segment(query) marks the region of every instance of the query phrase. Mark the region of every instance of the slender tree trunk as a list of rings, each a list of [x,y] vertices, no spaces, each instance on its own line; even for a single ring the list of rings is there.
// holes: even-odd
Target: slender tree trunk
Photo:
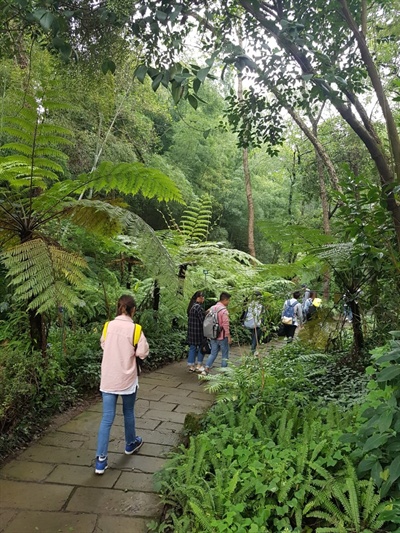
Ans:
[[[250,255],[256,257],[254,234],[254,206],[252,188],[250,172],[248,160],[248,149],[243,147],[242,157],[244,177],[248,211],[248,250]],[[243,100],[243,77],[241,72],[238,72],[238,81],[237,92],[239,101]],[[239,37],[239,46],[242,46],[242,41]]]
[[[30,335],[33,348],[41,351],[43,358],[46,358],[47,354],[47,338],[43,316],[42,314],[38,313],[31,309],[28,313],[29,318],[30,330]]]
[[[316,159],[321,201],[323,216],[323,224],[324,232],[327,236],[331,233],[329,212],[329,205],[327,189],[326,187],[324,173],[324,164],[316,145],[314,145],[315,155]],[[331,274],[329,266],[326,266],[323,275],[323,296],[325,300],[329,300]],[[313,136],[318,140],[318,121],[321,116],[323,107],[322,105],[318,118],[316,120],[310,115]]]
[[[244,147],[243,152],[243,167],[245,182],[246,194],[248,209],[248,246],[249,254],[256,258],[255,242],[254,237],[254,207],[252,190],[251,179],[248,161],[248,149]]]
[[[157,280],[154,281],[153,294],[153,311],[156,313],[158,313],[160,304],[160,287]]]

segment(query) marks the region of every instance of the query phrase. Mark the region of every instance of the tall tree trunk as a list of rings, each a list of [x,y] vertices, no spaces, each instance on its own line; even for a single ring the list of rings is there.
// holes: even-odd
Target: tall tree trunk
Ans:
[[[328,195],[325,182],[323,161],[316,146],[314,144],[315,155],[316,159],[321,201],[323,216],[323,223],[324,233],[328,236],[331,232],[330,223]],[[323,296],[325,300],[329,300],[330,288],[330,281],[331,275],[329,266],[326,266],[323,275]],[[310,113],[310,118],[312,126],[312,131],[315,139],[318,139],[318,122],[323,110],[323,105],[316,120]]]
[[[350,300],[349,305],[353,315],[352,319],[353,339],[354,337],[353,350],[353,364],[357,365],[360,359],[364,345],[364,337],[362,329],[362,323],[361,318],[360,307],[357,300]]]
[[[254,238],[254,206],[252,189],[250,171],[248,161],[248,148],[243,148],[242,159],[246,194],[248,210],[248,250],[250,255],[256,257],[255,243]],[[243,100],[243,76],[240,71],[238,74],[238,81],[237,92],[239,101]],[[239,37],[239,46],[242,46],[242,41]]]

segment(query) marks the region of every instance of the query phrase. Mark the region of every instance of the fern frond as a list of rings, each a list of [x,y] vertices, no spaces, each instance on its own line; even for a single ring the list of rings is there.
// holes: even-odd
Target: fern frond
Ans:
[[[204,510],[204,506],[195,502],[191,501],[190,500],[189,505],[190,507],[197,519],[202,528],[203,528],[202,531],[212,533],[213,531],[212,527],[210,526],[209,519],[206,514]]]
[[[35,239],[16,246],[3,253],[2,258],[7,269],[10,282],[15,288],[15,297],[28,308],[41,313],[60,305],[67,308],[71,313],[75,307],[80,301],[73,289],[85,279],[83,271],[86,267],[86,261],[78,255],[70,253],[47,243],[41,239]]]
[[[108,162],[103,162],[92,174],[82,174],[78,178],[82,184],[82,189],[90,187],[98,192],[102,191],[107,192],[114,190],[127,194],[136,194],[140,192],[144,197],[151,198],[155,197],[161,201],[169,201],[173,200],[182,203],[181,193],[175,183],[167,176],[160,171],[156,169],[149,168],[140,163],[125,163],[115,164]]]
[[[186,209],[181,218],[180,224],[182,233],[190,240],[202,242],[207,240],[212,213],[212,206],[210,198],[204,195],[201,199],[194,202]]]

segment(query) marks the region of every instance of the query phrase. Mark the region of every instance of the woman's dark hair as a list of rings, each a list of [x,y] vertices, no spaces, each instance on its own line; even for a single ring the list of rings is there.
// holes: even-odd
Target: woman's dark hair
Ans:
[[[196,291],[193,296],[192,296],[187,309],[187,315],[189,316],[190,311],[196,301],[198,297],[204,296],[204,295],[203,291],[199,290],[200,291]]]
[[[293,294],[293,298],[298,299],[301,295],[300,291],[295,291]]]
[[[117,306],[117,316],[119,316],[123,314],[126,314],[130,316],[132,315],[132,311],[136,308],[136,303],[134,299],[131,295],[123,295],[119,298]]]

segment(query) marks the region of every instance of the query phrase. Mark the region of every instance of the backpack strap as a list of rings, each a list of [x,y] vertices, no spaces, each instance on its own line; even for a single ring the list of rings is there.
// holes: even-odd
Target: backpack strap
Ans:
[[[142,331],[142,327],[138,324],[134,324],[134,325],[133,346],[136,348],[140,339],[140,338]],[[105,339],[107,333],[109,322],[108,320],[104,325],[102,333],[103,338]]]
[[[106,336],[109,323],[109,321],[107,321],[104,325],[102,333],[102,335],[104,338],[105,340]]]
[[[137,346],[141,335],[142,329],[141,325],[137,324],[135,324],[134,334],[133,339],[133,345],[135,348],[135,350]]]

